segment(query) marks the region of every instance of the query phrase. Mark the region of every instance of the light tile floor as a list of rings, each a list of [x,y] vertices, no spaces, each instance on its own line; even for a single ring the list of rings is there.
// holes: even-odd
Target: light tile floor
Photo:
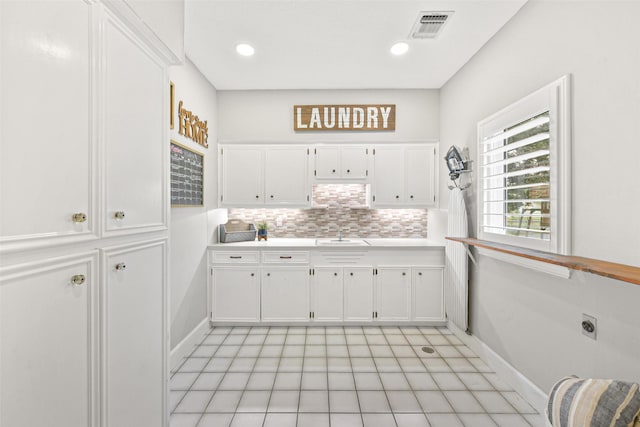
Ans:
[[[503,383],[491,369],[446,328],[424,327],[214,327],[171,376],[171,427],[326,427],[345,427],[498,426],[511,427],[544,425],[542,417],[522,398]],[[434,350],[431,354],[421,350],[426,346]]]

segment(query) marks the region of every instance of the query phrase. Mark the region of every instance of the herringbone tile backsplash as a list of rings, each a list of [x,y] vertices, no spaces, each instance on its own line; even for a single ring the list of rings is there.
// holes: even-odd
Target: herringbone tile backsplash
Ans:
[[[322,238],[336,236],[340,228],[344,237],[394,238],[403,237],[427,237],[427,209],[370,209],[366,206],[367,194],[366,184],[323,184],[314,186],[311,209],[229,209],[229,219],[240,219],[246,222],[254,223],[266,221],[269,225],[269,236],[276,237]],[[282,225],[276,226],[278,217],[280,217]]]

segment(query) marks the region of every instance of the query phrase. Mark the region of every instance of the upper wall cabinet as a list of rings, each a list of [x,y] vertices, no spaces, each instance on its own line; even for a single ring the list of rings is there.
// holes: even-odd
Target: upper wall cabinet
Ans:
[[[369,148],[365,146],[317,146],[314,150],[315,163],[314,174],[315,181],[336,180],[342,181],[361,180],[366,180],[368,176],[368,160]]]
[[[235,207],[305,207],[310,205],[310,191],[308,177],[309,149],[305,146],[270,145],[266,146],[244,146],[222,145],[220,149],[220,201],[222,206]]]
[[[96,176],[92,158],[95,147],[95,139],[91,129],[93,110],[90,99],[92,34],[91,8],[87,2],[79,0],[63,2],[0,2],[0,61],[2,65],[0,108],[0,127],[2,134],[0,141],[0,239],[3,249],[32,246],[47,243],[76,241],[94,237],[96,232],[95,206],[92,202],[93,184]]]
[[[166,172],[168,145],[166,139],[166,77],[164,64],[147,45],[109,13],[104,14],[102,48],[104,55],[104,67],[101,71],[102,81],[102,108],[104,119],[101,133],[104,140],[102,156],[104,179],[103,190],[104,222],[104,235],[125,234],[165,229],[167,224]]]
[[[424,207],[435,206],[436,200],[436,185],[437,169],[435,161],[437,154],[437,144],[420,144],[406,145],[390,145],[376,146],[373,150],[373,173],[372,206],[377,208],[382,207]]]

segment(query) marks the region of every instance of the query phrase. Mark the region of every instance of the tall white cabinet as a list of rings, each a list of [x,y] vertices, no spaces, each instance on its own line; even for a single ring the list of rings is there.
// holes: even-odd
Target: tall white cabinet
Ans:
[[[76,427],[167,426],[168,342],[167,307],[167,248],[168,82],[166,70],[175,58],[125,2],[72,0],[63,2],[0,2],[1,107],[0,112],[0,343],[0,427]]]

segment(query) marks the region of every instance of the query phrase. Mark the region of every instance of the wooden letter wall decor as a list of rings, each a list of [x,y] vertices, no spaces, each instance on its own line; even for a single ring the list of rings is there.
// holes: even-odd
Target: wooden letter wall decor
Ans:
[[[396,104],[383,104],[381,105],[294,105],[294,131],[395,131],[396,113]]]
[[[179,134],[191,139],[206,148],[208,148],[208,130],[207,121],[200,121],[199,117],[190,111],[183,108],[183,102],[182,99],[179,103],[178,113],[179,117]]]

